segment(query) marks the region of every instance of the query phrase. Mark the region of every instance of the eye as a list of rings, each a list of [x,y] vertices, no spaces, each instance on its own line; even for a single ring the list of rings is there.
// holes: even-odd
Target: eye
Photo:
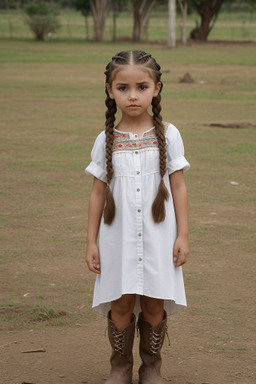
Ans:
[[[147,86],[142,84],[142,85],[139,86],[139,90],[143,91],[147,89],[148,87]]]
[[[121,86],[119,88],[118,86],[118,90],[121,92],[124,92],[126,90],[126,86]]]

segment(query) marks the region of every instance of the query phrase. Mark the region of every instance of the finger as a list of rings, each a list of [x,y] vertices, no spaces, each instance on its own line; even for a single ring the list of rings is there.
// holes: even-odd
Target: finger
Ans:
[[[93,266],[96,268],[94,269],[100,270],[100,259],[98,254],[96,254],[93,259]]]
[[[86,260],[89,270],[97,274],[101,273],[100,272],[100,267],[99,263],[96,264],[94,259],[89,259],[91,260]]]
[[[175,265],[176,267],[176,268],[181,266],[185,264],[187,260],[187,257],[185,253],[179,253],[179,256],[177,261]]]
[[[98,259],[97,257],[93,259],[93,268],[95,273],[100,273],[100,264],[99,257]]]
[[[174,255],[174,259],[175,267],[179,266],[181,261],[181,255],[180,251],[177,251]]]
[[[100,274],[100,268],[95,267],[97,266],[91,265],[89,268],[89,270],[97,274]]]
[[[100,274],[100,269],[95,267],[90,270],[96,274]]]
[[[179,251],[178,247],[174,247],[173,254],[173,260],[175,264],[178,262],[179,255]]]

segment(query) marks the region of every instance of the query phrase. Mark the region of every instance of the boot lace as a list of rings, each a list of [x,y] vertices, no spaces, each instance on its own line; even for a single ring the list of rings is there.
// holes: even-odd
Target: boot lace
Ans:
[[[161,333],[157,333],[153,331],[151,335],[151,343],[150,348],[152,355],[157,354],[163,344],[164,338],[165,333],[167,337],[170,345],[170,341],[168,333],[168,327],[166,326]]]
[[[114,344],[114,349],[115,351],[121,353],[119,354],[123,354],[124,350],[125,340],[125,336],[126,330],[120,331],[114,330],[113,334]]]

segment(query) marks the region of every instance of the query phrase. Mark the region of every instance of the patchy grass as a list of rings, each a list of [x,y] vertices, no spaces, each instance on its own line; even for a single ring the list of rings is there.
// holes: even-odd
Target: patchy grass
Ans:
[[[33,305],[11,304],[7,305],[0,305],[0,324],[4,325],[8,323],[8,330],[16,330],[23,326],[23,327],[34,326],[39,327],[43,324],[48,326],[65,325],[70,325],[74,320],[69,314],[62,310],[57,310],[48,306]]]
[[[119,50],[140,47],[134,44],[72,44],[52,42],[40,45],[26,41],[0,41],[1,94],[0,98],[1,150],[1,201],[1,268],[3,276],[1,290],[1,327],[4,331],[33,324],[66,325],[90,321],[95,316],[90,310],[94,276],[87,271],[84,260],[87,207],[91,184],[91,179],[83,174],[83,170],[90,160],[90,151],[96,135],[104,128],[104,67],[113,54]],[[189,195],[191,259],[184,271],[190,310],[182,317],[190,322],[195,317],[202,330],[212,327],[221,335],[221,339],[201,333],[201,344],[208,352],[234,354],[246,354],[247,342],[242,337],[245,329],[247,337],[253,339],[255,304],[249,292],[255,292],[255,224],[255,128],[234,129],[209,127],[209,123],[255,123],[256,76],[254,51],[251,44],[211,44],[180,47],[172,51],[157,45],[144,45],[140,48],[151,52],[162,65],[164,86],[162,103],[164,120],[173,122],[180,130],[185,143],[186,155],[192,166],[191,171],[186,174]],[[178,79],[188,71],[196,81],[192,84],[181,84]],[[249,316],[243,316],[245,306],[251,309]],[[66,316],[59,316],[59,309],[66,312]],[[228,338],[235,341],[230,344]]]

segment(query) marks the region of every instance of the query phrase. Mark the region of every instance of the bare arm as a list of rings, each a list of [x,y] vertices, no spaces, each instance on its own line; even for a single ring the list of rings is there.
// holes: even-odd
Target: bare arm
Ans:
[[[94,177],[93,185],[91,193],[89,202],[88,221],[87,240],[86,257],[86,261],[89,269],[93,272],[99,274],[100,272],[100,259],[99,250],[97,244],[97,239],[100,223],[101,218],[104,207],[105,197],[105,192],[106,184],[98,179]]]
[[[178,235],[174,245],[173,257],[177,267],[181,266],[186,262],[189,255],[189,239],[188,216],[188,205],[187,190],[184,178],[183,171],[181,170],[170,175],[170,182],[173,198],[176,217],[177,221],[178,231]],[[180,254],[180,259],[178,259],[178,254]]]

